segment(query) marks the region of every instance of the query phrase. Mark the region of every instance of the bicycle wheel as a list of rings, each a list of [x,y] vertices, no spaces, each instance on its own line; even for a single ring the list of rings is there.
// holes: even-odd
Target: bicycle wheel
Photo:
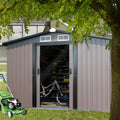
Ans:
[[[58,104],[63,105],[63,93],[60,91],[59,90],[56,94],[56,99],[58,103]]]

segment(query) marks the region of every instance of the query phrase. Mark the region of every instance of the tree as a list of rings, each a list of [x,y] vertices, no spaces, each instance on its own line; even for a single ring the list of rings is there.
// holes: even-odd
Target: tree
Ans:
[[[23,19],[25,24],[26,31],[27,33],[27,28],[26,26],[30,24],[28,23],[31,21],[36,17],[37,20],[46,20],[44,19],[49,17],[50,21],[55,20],[57,20],[56,26],[60,25],[59,24],[59,20],[62,20],[63,22],[67,22],[69,26],[68,25],[67,31],[71,31],[73,27],[73,29],[72,34],[74,43],[77,44],[80,42],[82,43],[84,40],[88,40],[88,37],[89,39],[91,33],[104,36],[108,33],[112,32],[112,42],[110,42],[111,48],[112,73],[112,90],[111,107],[111,111],[110,120],[118,120],[120,119],[119,114],[120,116],[120,61],[120,53],[119,55],[120,49],[120,0],[4,0],[0,0],[0,24],[4,27],[8,26],[9,25],[11,21],[16,19],[19,23],[20,19]],[[1,28],[0,33],[4,35],[10,33],[12,33],[12,29],[10,29],[10,32],[5,30],[4,28]],[[87,35],[84,39],[83,34]]]

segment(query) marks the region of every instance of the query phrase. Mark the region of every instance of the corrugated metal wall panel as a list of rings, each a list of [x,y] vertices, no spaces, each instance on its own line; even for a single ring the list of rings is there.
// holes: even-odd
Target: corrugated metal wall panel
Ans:
[[[21,92],[21,88],[22,90],[21,83],[21,65],[20,67],[21,61],[21,48],[19,47],[17,48],[18,52],[18,59],[17,63],[18,65],[16,69],[17,71],[18,69],[18,76],[16,80],[17,80],[18,85],[16,86],[18,86],[16,91],[18,95],[19,96],[17,96],[20,101],[22,102],[21,99],[22,101],[21,97],[22,99]],[[8,77],[8,79],[9,79],[9,78]]]
[[[11,50],[8,50],[7,52],[7,71],[8,71],[8,70],[10,67],[11,69],[11,59],[10,61],[11,57],[10,58],[11,54]],[[11,84],[11,80],[10,82],[11,79],[9,79],[8,81],[8,78],[12,77],[11,76],[11,70],[9,70],[9,72],[8,72],[7,73],[7,84],[8,84],[10,88],[12,88]],[[8,91],[10,92],[9,89]]]
[[[83,58],[82,60],[83,56],[83,44],[81,44],[80,48],[78,45],[78,51],[81,51],[79,52],[78,53],[78,82],[77,80],[78,84],[77,88],[78,90],[78,102],[77,100],[78,104],[77,102],[78,108],[78,109],[81,108],[79,109],[83,109],[83,64],[80,63],[83,63]],[[81,59],[79,59],[79,56],[81,56]]]
[[[12,53],[13,59],[12,57],[13,61],[12,59],[13,64],[12,62],[13,70],[13,76],[12,74],[13,78],[13,87],[16,89],[13,89],[14,96],[16,96],[16,91],[15,93],[17,86],[16,87],[17,82],[16,79],[17,77],[15,73],[17,73],[15,71],[17,70],[15,70],[17,63],[16,59],[15,61],[16,51],[16,47],[15,50],[14,49]]]
[[[28,81],[27,80],[29,75],[28,70],[28,59],[24,59],[24,69],[25,73],[26,73],[24,77],[25,81],[24,83],[26,86],[27,91],[26,89],[24,92],[25,92],[24,101],[26,106],[29,106],[28,103],[27,99],[28,95],[27,97],[28,93],[28,90],[27,92],[28,89]],[[28,52],[29,46],[27,45],[24,49],[26,57],[29,58],[29,56]]]
[[[87,80],[87,76],[88,78],[87,73],[88,75],[87,71],[86,66],[87,68],[87,53],[86,46],[83,46],[83,52],[84,50],[83,57],[83,106],[86,110],[88,105],[87,102],[88,104],[87,100],[88,102],[88,86],[86,86],[88,81]]]
[[[97,90],[98,86],[98,65],[97,67],[98,63],[98,49],[96,45],[97,45],[96,42],[96,40],[94,39],[91,41],[93,42],[91,47],[92,49],[92,51],[90,51],[94,54],[92,54],[93,56],[92,57],[92,61],[91,62],[93,63],[91,63],[93,66],[93,73],[92,71],[93,77],[93,92],[92,90],[93,94],[93,109],[97,110],[98,108],[98,88]],[[90,70],[92,70],[91,68]]]
[[[24,89],[21,89],[21,93],[22,97],[21,95],[21,101],[24,101],[25,97],[24,90],[25,92],[25,87],[26,85],[24,84],[25,80],[24,77],[25,73],[24,68],[25,70],[24,66],[24,62],[26,58],[25,59],[24,51],[25,53],[24,48],[26,47],[22,46],[20,48],[21,53],[20,54],[21,56],[20,61],[21,59],[20,63],[21,62],[20,66],[21,76],[20,75],[21,81],[20,79],[21,83],[20,83],[22,87],[20,87]],[[25,104],[24,102],[23,104]],[[25,85],[25,86],[24,86],[24,85]]]
[[[14,93],[14,96],[20,100],[23,106],[28,107],[32,107],[32,44],[20,46],[20,44],[18,47],[16,43],[16,45],[11,47],[9,45],[9,49],[7,51],[7,63],[8,61],[7,66],[8,64],[7,68],[8,78],[8,83],[12,92]]]
[[[32,44],[28,46],[26,47],[28,47],[27,52],[28,57],[26,58],[27,64],[27,69],[26,73],[28,77],[27,78],[26,80],[27,84],[27,90],[26,88],[27,97],[26,95],[27,106],[32,106],[32,69],[33,71],[32,66]],[[29,99],[30,103],[28,101]],[[28,82],[29,79],[29,84]]]
[[[78,109],[83,110],[94,110],[105,111],[109,111],[110,109],[110,103],[111,85],[111,69],[110,64],[111,66],[110,55],[110,51],[105,49],[106,44],[110,41],[101,39],[94,38],[91,39],[93,40],[86,42],[88,43],[88,47],[86,44],[87,43],[79,44],[78,47],[78,104]]]
[[[69,85],[69,108],[72,109],[73,109],[73,73],[69,75],[69,80],[70,78]],[[70,55],[69,60],[69,67],[71,70],[72,72],[73,70],[73,45],[69,45],[69,57]]]
[[[38,69],[36,69],[37,83],[37,107],[40,107],[40,46],[37,46],[37,63],[36,68]],[[39,73],[38,75],[38,71],[39,69]]]

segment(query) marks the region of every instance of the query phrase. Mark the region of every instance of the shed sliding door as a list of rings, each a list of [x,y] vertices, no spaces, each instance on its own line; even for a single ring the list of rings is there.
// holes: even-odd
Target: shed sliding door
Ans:
[[[37,96],[37,98],[36,101],[37,99],[36,103],[37,107],[41,107],[40,104],[40,81],[41,81],[40,77],[41,73],[40,75],[41,71],[40,65],[41,63],[40,62],[40,58],[41,54],[40,56],[41,53],[40,53],[42,46],[37,46],[37,52],[36,56],[37,54],[36,59],[37,57],[36,64],[36,75],[37,73],[36,78],[37,82],[36,80],[36,84],[37,90],[36,88],[37,95],[36,93]],[[73,106],[73,73],[72,75],[73,72],[70,73],[72,74],[69,74],[69,108],[71,108],[72,110]],[[73,45],[71,44],[72,45],[67,45],[69,50],[69,64],[68,62],[69,66],[69,69],[71,69],[71,71],[73,71]],[[60,45],[56,45],[56,49],[58,46]],[[60,46],[62,46],[61,44]],[[49,50],[48,48],[47,50]],[[47,48],[47,45],[46,46]],[[55,45],[54,46],[55,48]]]
[[[37,107],[40,107],[40,46],[37,46],[37,52],[36,56],[37,54],[36,58],[37,56],[36,67],[36,72],[37,76],[36,74],[37,80],[36,82],[37,86],[36,84],[37,90],[36,88],[37,96],[37,102],[36,100],[37,105],[36,103]]]

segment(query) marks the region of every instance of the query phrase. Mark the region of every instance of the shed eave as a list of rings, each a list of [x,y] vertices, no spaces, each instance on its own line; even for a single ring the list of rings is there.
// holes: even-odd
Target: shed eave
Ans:
[[[32,38],[36,37],[49,33],[51,33],[49,30],[47,31],[35,34],[28,36],[16,39],[5,42],[2,43],[3,46],[8,46],[6,45],[10,44],[22,41]],[[62,30],[55,30],[57,31],[53,33],[58,33],[71,34],[71,32],[67,32]]]

